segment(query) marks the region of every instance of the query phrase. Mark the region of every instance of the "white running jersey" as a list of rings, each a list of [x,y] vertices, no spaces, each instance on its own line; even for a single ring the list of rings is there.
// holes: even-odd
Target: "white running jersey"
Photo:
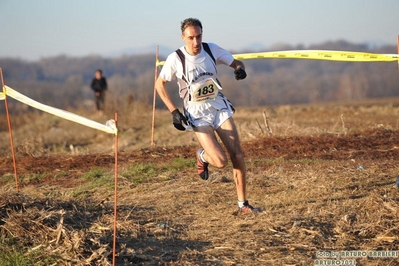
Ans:
[[[179,89],[179,95],[184,101],[184,105],[185,107],[190,104],[191,97],[190,96],[190,86],[196,82],[209,78],[211,78],[217,82],[217,71],[216,65],[220,64],[224,64],[228,66],[233,62],[234,58],[230,53],[217,45],[213,43],[208,43],[210,49],[216,61],[216,64],[207,52],[203,49],[203,44],[200,54],[193,56],[186,52],[184,46],[179,48],[183,53],[185,57],[185,71],[183,71],[183,65],[179,57],[176,52],[174,52],[168,56],[160,73],[160,77],[164,80],[169,81],[169,82],[177,78],[177,82]],[[201,103],[207,105],[214,105],[211,103],[217,104],[217,101],[210,101]],[[222,96],[220,91],[218,95]]]

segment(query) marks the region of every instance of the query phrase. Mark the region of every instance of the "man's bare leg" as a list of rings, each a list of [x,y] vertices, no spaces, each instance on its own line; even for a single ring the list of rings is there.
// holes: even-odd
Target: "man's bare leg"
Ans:
[[[246,200],[246,176],[245,165],[238,134],[236,127],[232,118],[227,119],[216,131],[228,152],[233,165],[233,177],[235,181],[237,192],[238,201],[242,201]],[[208,163],[216,167],[221,168],[225,167],[228,162],[225,152],[218,141],[212,127],[208,126],[198,127],[194,128],[194,131],[200,144],[205,150],[203,157]]]
[[[231,117],[227,120],[216,130],[221,140],[226,148],[228,152],[233,165],[233,175],[236,185],[238,201],[242,201],[246,200],[246,171],[243,153],[242,151],[238,133],[233,119]]]

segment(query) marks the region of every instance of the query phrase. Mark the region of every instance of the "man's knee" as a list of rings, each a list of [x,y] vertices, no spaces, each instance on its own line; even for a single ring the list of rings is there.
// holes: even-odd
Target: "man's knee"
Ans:
[[[240,163],[244,161],[244,156],[242,152],[236,152],[232,154],[230,154],[231,159],[233,163],[233,164],[238,163]]]
[[[218,158],[214,158],[214,162],[213,166],[219,168],[225,168],[227,166],[228,162],[227,158],[224,156],[225,157]]]

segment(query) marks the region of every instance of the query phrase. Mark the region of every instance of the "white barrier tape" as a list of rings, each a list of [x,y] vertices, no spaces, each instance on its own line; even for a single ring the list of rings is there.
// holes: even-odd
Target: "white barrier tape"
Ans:
[[[3,87],[3,94],[5,98],[5,94],[6,95],[11,97],[23,103],[40,110],[77,123],[112,134],[117,134],[117,129],[114,121],[112,124],[112,120],[107,121],[107,125],[104,125],[95,121],[86,118],[67,111],[46,105],[33,100],[29,98],[7,86]]]

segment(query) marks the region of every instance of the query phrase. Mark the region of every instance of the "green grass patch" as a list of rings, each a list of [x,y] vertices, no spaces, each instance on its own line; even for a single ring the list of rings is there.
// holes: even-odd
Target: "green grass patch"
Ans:
[[[49,173],[36,173],[34,174],[30,174],[22,176],[21,176],[20,180],[24,182],[30,183],[31,182],[39,182],[47,178],[48,174]]]
[[[82,178],[89,181],[98,181],[105,178],[106,177],[106,173],[105,169],[101,168],[94,168],[83,174]]]
[[[78,190],[74,191],[74,197],[76,197],[82,194],[86,194],[87,190],[92,190],[98,188],[109,188],[109,189],[113,188],[114,184],[114,178],[112,174],[107,170],[102,168],[93,168],[88,171],[81,176],[81,178],[90,182],[86,182],[84,186],[83,184]]]
[[[134,183],[142,183],[149,177],[153,177],[159,174],[160,170],[158,165],[151,163],[147,164],[136,164],[130,165],[130,167],[120,175],[126,178],[130,181]]]
[[[15,251],[17,250],[14,249],[10,250],[4,250],[0,251],[0,265],[7,266],[23,266],[34,265],[34,263],[29,259],[31,258],[26,257],[23,252]]]
[[[141,183],[146,182],[146,180],[150,178],[154,178],[160,175],[160,174],[164,174],[170,172],[179,172],[187,168],[191,168],[195,163],[192,158],[188,159],[182,158],[175,158],[171,161],[163,162],[159,164],[151,163],[133,164],[125,171],[120,175],[126,178],[130,181],[134,183]]]
[[[180,171],[186,168],[191,168],[195,165],[195,161],[191,158],[190,159],[180,158],[179,157],[174,159],[173,160],[171,164],[166,166],[166,169],[172,171]]]
[[[44,253],[40,250],[37,250],[28,254],[25,247],[19,246],[16,244],[22,245],[16,239],[12,238],[6,238],[3,236],[0,242],[1,247],[0,250],[0,266],[38,266],[53,265],[57,262],[56,258],[53,258]]]
[[[15,180],[14,174],[10,173],[7,173],[3,175],[0,180],[1,180],[1,182],[7,183],[11,182]]]
[[[38,266],[57,265],[57,260],[54,258],[49,257],[46,255],[41,255],[37,253],[29,255],[26,255],[22,252],[13,250],[11,251],[0,252],[0,265],[5,266]]]

